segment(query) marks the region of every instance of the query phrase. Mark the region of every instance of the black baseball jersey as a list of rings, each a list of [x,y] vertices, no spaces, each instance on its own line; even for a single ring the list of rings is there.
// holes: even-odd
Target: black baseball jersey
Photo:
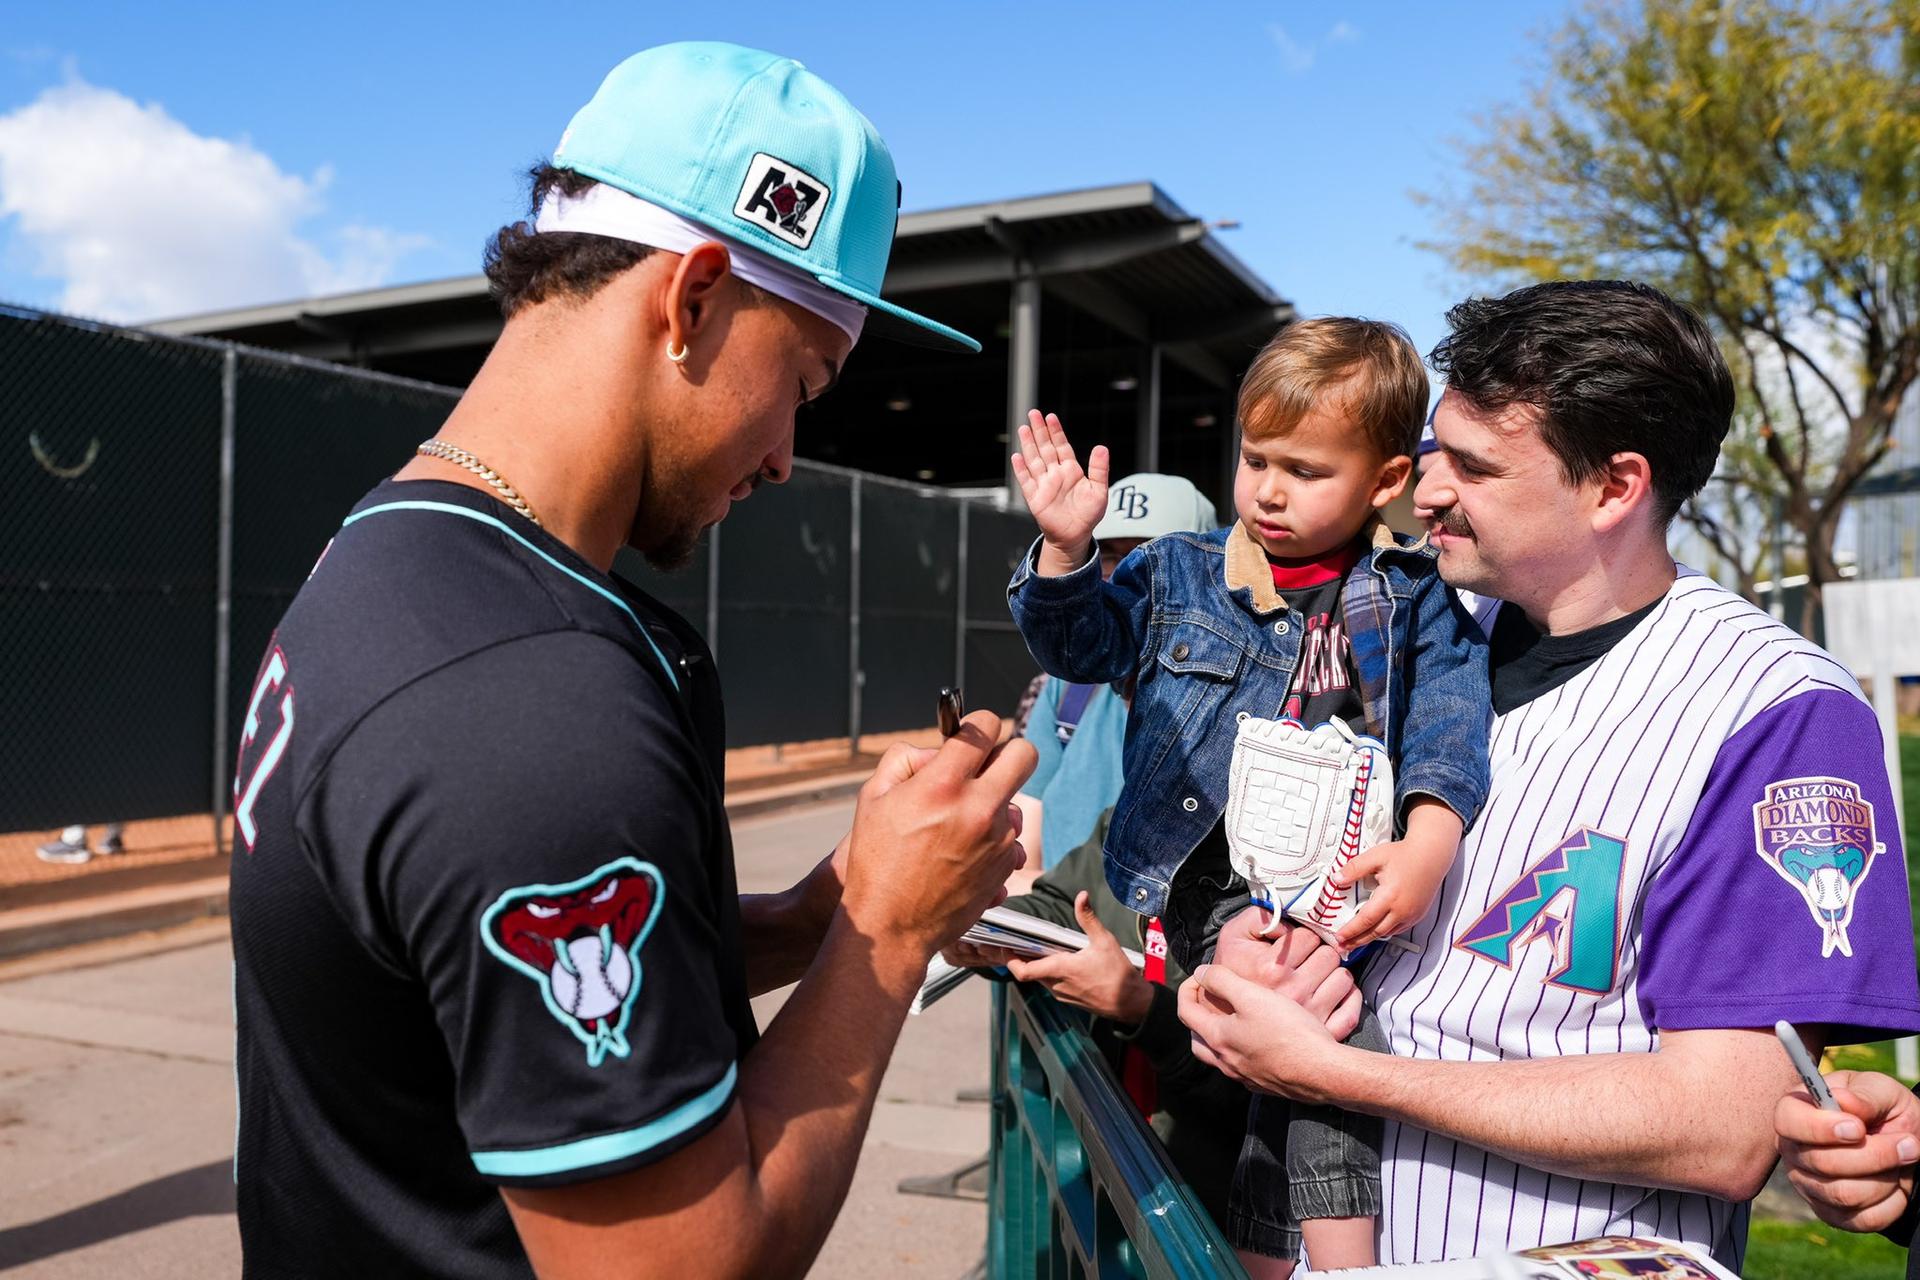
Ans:
[[[756,1036],[743,970],[735,873],[722,800],[723,716],[709,652],[685,623],[490,498],[460,484],[387,481],[358,505],[283,618],[248,702],[236,773],[232,905],[238,1045],[238,1210],[247,1275],[531,1275],[496,1184],[553,1185],[605,1176],[654,1161],[703,1135],[730,1106],[738,1063]]]

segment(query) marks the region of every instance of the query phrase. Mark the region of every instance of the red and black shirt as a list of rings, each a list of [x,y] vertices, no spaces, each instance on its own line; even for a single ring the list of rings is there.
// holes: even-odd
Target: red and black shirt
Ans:
[[[1338,718],[1365,733],[1364,711],[1340,605],[1347,576],[1365,555],[1365,545],[1356,542],[1313,560],[1286,563],[1269,558],[1274,585],[1290,609],[1303,616],[1305,629],[1291,685],[1281,714],[1310,726]]]

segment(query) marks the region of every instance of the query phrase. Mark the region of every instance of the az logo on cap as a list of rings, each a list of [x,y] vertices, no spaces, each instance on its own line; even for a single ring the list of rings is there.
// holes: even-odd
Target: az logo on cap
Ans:
[[[764,153],[755,153],[734,209],[736,215],[760,226],[801,249],[808,247],[819,224],[821,213],[832,193],[825,183],[788,162]]]

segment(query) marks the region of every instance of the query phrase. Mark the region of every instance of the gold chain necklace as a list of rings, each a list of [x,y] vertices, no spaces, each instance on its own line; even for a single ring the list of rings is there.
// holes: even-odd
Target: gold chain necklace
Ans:
[[[542,523],[516,489],[497,472],[468,451],[435,438],[419,445],[416,451],[419,455],[438,459],[463,468],[479,477],[493,489],[505,503],[537,527]]]

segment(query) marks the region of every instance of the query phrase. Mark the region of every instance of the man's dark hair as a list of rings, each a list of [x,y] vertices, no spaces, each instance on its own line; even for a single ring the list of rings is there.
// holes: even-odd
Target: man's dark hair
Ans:
[[[1557,458],[1568,484],[1581,484],[1600,477],[1614,453],[1638,452],[1651,464],[1655,514],[1664,526],[1709,479],[1732,418],[1735,396],[1731,375],[1713,336],[1696,314],[1653,287],[1626,281],[1543,282],[1496,298],[1474,298],[1456,305],[1445,315],[1452,332],[1429,355],[1429,364],[1477,411],[1494,413],[1519,403],[1539,410],[1541,437]]]
[[[531,191],[528,219],[501,228],[487,246],[483,262],[491,294],[507,319],[526,306],[561,296],[584,299],[653,252],[652,248],[612,237],[576,232],[534,234],[532,223],[550,192],[576,197],[596,185],[595,180],[570,169],[556,167],[543,161],[530,169]]]

